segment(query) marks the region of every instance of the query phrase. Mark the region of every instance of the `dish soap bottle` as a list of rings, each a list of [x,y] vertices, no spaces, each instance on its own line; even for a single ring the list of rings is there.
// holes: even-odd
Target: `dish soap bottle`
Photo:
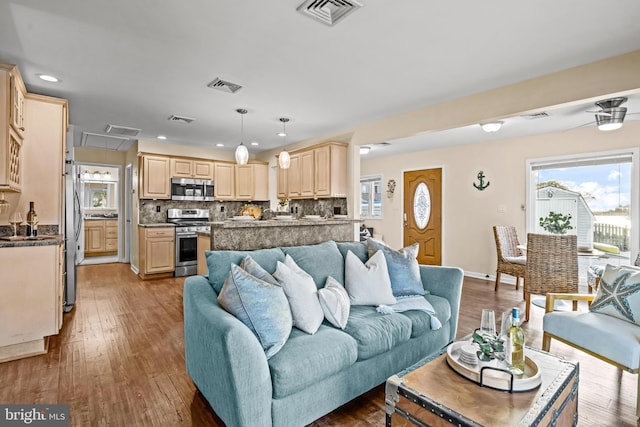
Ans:
[[[26,237],[33,237],[37,236],[37,224],[38,222],[37,215],[34,208],[34,202],[30,200],[30,207],[27,216]]]
[[[525,337],[523,329],[520,326],[520,310],[517,306],[512,309],[512,324],[508,330],[505,345],[505,359],[509,367],[509,370],[515,375],[523,375],[525,370],[524,353]]]

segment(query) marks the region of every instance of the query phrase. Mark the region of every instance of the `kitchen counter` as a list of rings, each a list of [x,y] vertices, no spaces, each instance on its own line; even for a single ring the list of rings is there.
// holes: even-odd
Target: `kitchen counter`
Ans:
[[[175,227],[175,224],[169,223],[152,223],[148,224],[139,224],[139,227],[151,228],[156,227]]]
[[[357,226],[362,220],[348,219],[335,219],[303,220],[267,220],[210,222],[211,230],[209,234],[211,250],[248,250],[268,248],[282,246],[291,246],[315,244],[329,240],[340,241],[354,241],[358,231]],[[202,239],[207,237],[207,232],[199,232],[198,236]]]
[[[3,236],[0,240],[0,248],[13,247],[45,246],[52,246],[59,245],[64,243],[64,235],[40,235],[35,238],[27,238],[23,235],[21,236],[17,236],[17,239],[7,240],[7,236]]]

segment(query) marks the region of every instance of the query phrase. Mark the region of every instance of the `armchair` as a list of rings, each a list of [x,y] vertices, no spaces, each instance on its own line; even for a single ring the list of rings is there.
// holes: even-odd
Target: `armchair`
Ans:
[[[571,294],[547,293],[545,313],[543,319],[543,335],[542,350],[550,351],[551,339],[555,339],[633,374],[638,374],[640,358],[640,326],[636,324],[605,314],[591,311],[583,312],[572,311],[568,312],[554,311],[555,300],[570,300],[576,302],[580,300],[591,302],[596,298],[594,294]],[[640,416],[640,382],[639,380],[636,408],[636,416]]]

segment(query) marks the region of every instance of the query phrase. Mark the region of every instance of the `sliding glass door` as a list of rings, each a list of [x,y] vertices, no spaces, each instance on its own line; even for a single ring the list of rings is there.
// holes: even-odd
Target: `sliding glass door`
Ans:
[[[638,219],[638,149],[624,150],[554,158],[535,159],[527,161],[527,232],[540,233],[574,234],[578,242],[580,285],[586,285],[588,265],[604,265],[608,263],[616,265],[632,264],[639,250]]]

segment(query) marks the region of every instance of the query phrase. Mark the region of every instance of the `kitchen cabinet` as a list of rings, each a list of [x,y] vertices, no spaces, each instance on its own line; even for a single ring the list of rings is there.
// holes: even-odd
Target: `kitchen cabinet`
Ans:
[[[172,277],[175,269],[175,227],[140,227],[139,229],[140,253],[139,252],[140,266],[139,276],[143,279],[148,279],[158,277]]]
[[[165,156],[142,154],[141,159],[140,186],[139,194],[141,199],[170,199],[170,187],[171,159]]]
[[[171,172],[170,176],[180,178],[189,178],[198,179],[213,180],[214,176],[214,163],[210,161],[181,158],[171,158],[171,167],[170,165]]]
[[[11,191],[20,192],[22,188],[22,148],[24,140],[25,124],[25,100],[26,90],[17,67],[9,64],[0,64],[0,106],[0,130],[1,134],[0,141],[0,191]]]
[[[314,197],[346,197],[347,182],[346,178],[347,162],[347,146],[344,144],[330,143],[314,149],[314,169],[315,173],[314,182]]]
[[[214,162],[214,200],[258,201],[269,200],[268,189],[268,163],[254,162],[243,165],[239,165],[232,163]]]
[[[235,196],[235,173],[234,164],[232,163],[214,162],[214,200],[233,200]]]
[[[84,222],[84,253],[86,257],[112,255],[116,255],[118,250],[118,225],[117,220],[86,219]]]
[[[64,296],[63,265],[63,249],[61,243],[52,245],[6,247],[0,248],[0,269],[3,273],[3,279],[0,284],[3,297],[0,301],[0,339],[0,362],[46,353],[45,337],[58,334],[62,325],[62,317]]]
[[[291,161],[289,170],[278,169],[278,197],[282,198],[286,194],[289,199],[303,199],[329,197],[346,197],[347,179],[347,144],[335,142],[328,142],[290,153]]]
[[[264,201],[269,199],[268,192],[268,164],[264,163],[250,163],[246,165],[235,165],[235,200],[248,201]]]

